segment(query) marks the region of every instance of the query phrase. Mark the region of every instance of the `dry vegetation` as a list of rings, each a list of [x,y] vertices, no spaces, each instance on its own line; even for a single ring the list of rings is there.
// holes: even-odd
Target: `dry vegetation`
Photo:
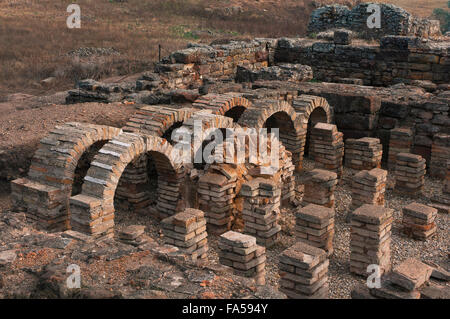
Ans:
[[[0,4],[0,100],[10,93],[19,92],[34,94],[41,94],[71,88],[78,79],[90,77],[97,78],[127,74],[150,69],[158,57],[158,44],[162,44],[163,56],[176,49],[184,47],[188,42],[200,41],[207,42],[217,38],[239,38],[289,36],[304,36],[309,15],[314,8],[313,1],[309,0],[260,1],[238,0],[83,0],[76,1],[81,7],[82,29],[70,29],[66,28],[67,5],[75,1],[63,0],[2,0]],[[416,13],[426,16],[431,14],[432,8],[445,6],[446,0],[391,0]],[[85,47],[115,48],[120,55],[109,55],[84,57],[68,56],[68,52]],[[359,0],[318,0],[317,3],[332,3],[337,2],[349,5],[359,2]],[[57,77],[55,82],[43,85],[39,82],[49,77]],[[238,6],[243,10],[228,15],[227,10]]]

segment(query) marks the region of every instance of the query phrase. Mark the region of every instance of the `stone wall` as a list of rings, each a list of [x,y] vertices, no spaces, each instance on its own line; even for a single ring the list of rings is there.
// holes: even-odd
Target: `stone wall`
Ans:
[[[449,57],[450,47],[449,42],[438,42],[415,37],[393,36],[386,36],[381,39],[379,44],[358,44],[342,45],[321,40],[299,39],[292,39],[284,38],[278,40],[275,52],[275,62],[280,63],[297,63],[310,65],[313,69],[315,79],[330,82],[339,82],[343,78],[352,78],[361,79],[365,85],[385,86],[401,82],[408,83],[414,80],[427,80],[437,83],[450,83],[450,61]]]
[[[338,28],[345,28],[357,32],[360,37],[365,38],[379,38],[385,35],[398,35],[427,37],[440,35],[440,25],[439,21],[419,18],[412,15],[403,9],[391,4],[378,4],[380,7],[380,28],[368,28],[367,21],[372,14],[372,10],[368,10],[369,3],[362,3],[350,9],[346,6],[336,4],[322,7],[315,10],[311,15],[308,27],[308,33],[315,33]]]

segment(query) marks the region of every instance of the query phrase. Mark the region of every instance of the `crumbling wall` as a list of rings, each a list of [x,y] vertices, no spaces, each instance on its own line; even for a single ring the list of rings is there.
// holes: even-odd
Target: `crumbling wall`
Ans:
[[[450,42],[438,42],[414,37],[394,36],[385,36],[380,41],[380,45],[358,44],[342,45],[329,42],[305,39],[290,39],[284,38],[278,40],[274,59],[278,63],[297,63],[309,65],[313,68],[314,79],[329,82],[339,82],[343,78],[352,78],[361,79],[364,85],[387,86],[400,82],[408,83],[414,80],[427,80],[437,83],[450,83],[450,60],[449,56]]]
[[[367,21],[372,14],[372,10],[367,11],[370,3],[362,3],[350,9],[346,6],[336,4],[322,7],[315,10],[311,15],[308,27],[308,33],[310,34],[338,28],[343,28],[351,30],[358,33],[359,37],[366,39],[378,39],[386,35],[413,36],[425,37],[436,36],[440,35],[440,24],[438,20],[432,20],[416,17],[401,8],[391,4],[376,3],[380,8],[380,28],[368,28]]]

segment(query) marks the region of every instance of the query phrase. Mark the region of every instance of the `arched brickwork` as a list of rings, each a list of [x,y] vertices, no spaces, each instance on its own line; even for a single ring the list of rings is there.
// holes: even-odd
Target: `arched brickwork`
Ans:
[[[227,93],[223,94],[208,94],[201,97],[194,102],[193,105],[194,108],[205,109],[211,110],[214,114],[226,116],[233,118],[234,122],[237,122],[247,108],[250,107],[251,103],[250,101],[242,97],[238,94],[234,93]]]
[[[260,128],[264,127],[269,128],[279,128],[280,138],[281,141],[288,151],[292,152],[292,160],[295,166],[301,165],[304,144],[305,132],[301,124],[300,119],[292,106],[287,101],[271,100],[257,100],[253,102],[252,107],[246,110],[238,122],[242,127],[251,127]]]
[[[49,230],[64,230],[68,228],[69,201],[74,183],[82,182],[85,171],[79,167],[81,162],[88,167],[93,154],[105,143],[122,132],[120,128],[83,123],[72,122],[57,126],[45,137],[40,141],[40,145],[33,157],[27,178],[18,179],[12,182],[12,190],[13,206],[26,210],[29,217],[38,221],[41,226]]]
[[[310,95],[301,95],[301,96],[294,98],[292,104],[298,116],[302,126],[306,133],[304,138],[303,147],[305,151],[304,153],[307,153],[309,149],[309,139],[312,128],[319,122],[327,123],[331,123],[332,116],[330,107],[326,99],[322,97]]]
[[[184,108],[177,109],[167,105],[159,105],[155,106],[145,106],[139,109],[129,120],[123,130],[126,132],[131,132],[152,135],[166,138],[170,142],[171,133],[173,129],[182,125],[186,120],[190,118],[195,111],[194,109]]]
[[[176,155],[173,151],[173,147],[164,139],[154,136],[129,133],[123,133],[104,145],[92,162],[91,167],[86,175],[81,194],[71,197],[70,201],[71,211],[71,221],[72,229],[89,234],[97,238],[113,236],[114,224],[114,195],[121,176],[127,165],[144,154],[153,157],[158,176],[157,199],[157,210],[164,215],[171,215],[180,209],[181,202],[180,185],[184,177],[184,173],[181,163],[177,162]]]

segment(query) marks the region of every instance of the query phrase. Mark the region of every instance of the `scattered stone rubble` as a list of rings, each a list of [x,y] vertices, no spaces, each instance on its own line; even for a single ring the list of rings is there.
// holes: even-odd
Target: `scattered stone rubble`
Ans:
[[[431,198],[432,201],[431,206],[435,207],[440,212],[450,214],[450,161],[447,161],[446,178],[440,195],[438,194]]]

